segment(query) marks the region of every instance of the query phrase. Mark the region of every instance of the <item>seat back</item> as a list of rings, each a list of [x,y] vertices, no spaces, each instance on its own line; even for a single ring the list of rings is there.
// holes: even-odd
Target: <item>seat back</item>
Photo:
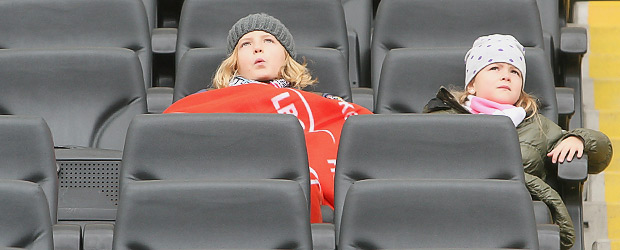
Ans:
[[[544,48],[541,24],[536,0],[463,0],[459,1],[443,0],[385,0],[380,3],[375,19],[371,50],[372,84],[373,90],[378,91],[379,79],[384,58],[391,49],[402,48],[453,48],[457,47],[470,48],[474,40],[480,36],[498,33],[503,34],[511,34],[525,47]],[[488,10],[482,16],[480,10]]]
[[[376,113],[422,113],[424,107],[429,100],[434,98],[440,86],[445,86],[451,89],[464,90],[465,65],[462,60],[468,49],[460,48],[443,48],[441,49],[393,49],[388,53],[384,62],[375,110]],[[534,95],[539,101],[539,112],[554,122],[558,121],[558,110],[552,71],[547,61],[543,50],[538,48],[526,48],[525,57],[528,68],[525,84],[525,92]]]
[[[27,181],[1,179],[0,184],[0,215],[0,246],[5,247],[11,247],[36,250],[46,250],[53,249],[52,226],[50,217],[50,213],[45,194],[38,184]]]
[[[318,78],[319,82],[314,90],[341,96],[350,100],[350,86],[348,76],[348,48],[347,31],[343,8],[339,0],[302,0],[298,1],[278,0],[186,0],[184,4],[179,24],[176,55],[177,75],[177,83],[186,78],[182,75],[188,66],[180,63],[187,54],[195,49],[207,48],[211,49],[216,48],[224,51],[218,52],[216,58],[208,59],[215,62],[219,59],[218,65],[209,64],[199,70],[207,71],[201,74],[209,77],[198,84],[199,89],[210,87],[213,74],[216,70],[226,53],[228,31],[239,19],[253,13],[264,12],[277,18],[286,26],[293,36],[298,54],[296,60],[303,63],[304,57],[314,78]],[[317,48],[323,49],[317,53]]]
[[[409,115],[379,115],[350,117],[345,124],[342,131],[335,177],[335,225],[338,232],[347,190],[357,181],[373,179],[494,179],[524,181],[518,136],[512,122],[506,117],[492,116],[411,114]],[[378,145],[364,147],[359,145]]]
[[[457,249],[538,249],[538,242],[532,202],[529,193],[522,182],[502,180],[367,180],[357,182],[351,186],[346,198],[338,247],[343,250],[356,249]]]
[[[122,190],[114,236],[113,250],[130,249],[304,249],[311,250],[312,246],[308,211],[302,190],[296,182],[285,180],[254,180],[220,181],[188,180],[184,181],[146,181],[127,183]]]
[[[332,94],[338,96],[350,102],[352,97],[347,75],[347,66],[345,58],[340,53],[333,49],[317,48],[300,48],[296,50],[298,55],[306,58],[311,75],[319,81],[315,84],[307,87],[303,90]],[[195,93],[200,90],[212,87],[212,79],[219,65],[226,57],[226,53],[225,49],[219,48],[198,48],[187,51],[179,63],[175,85],[173,100],[176,101],[188,95]]]
[[[363,87],[370,87],[370,47],[373,12],[372,0],[340,0],[343,6],[347,28],[350,33],[353,32],[358,44],[358,51],[354,51],[359,55],[349,55],[349,58],[358,57],[359,59],[359,65],[358,71],[359,77],[358,82],[358,86]],[[349,64],[349,68],[358,66],[358,65]]]
[[[309,47],[330,48],[338,50],[344,58],[348,59],[348,47],[346,25],[342,6],[339,0],[300,0],[296,1],[280,0],[256,0],[252,1],[240,0],[185,0],[179,25],[176,59],[178,63],[187,51],[196,48],[226,48],[228,31],[239,19],[253,13],[263,12],[273,16],[281,21],[288,29],[295,39],[295,48]],[[299,13],[303,10],[303,14]]]
[[[12,116],[0,115],[0,137],[4,144],[0,149],[0,175],[3,179],[20,180],[32,182],[38,184],[42,189],[45,195],[49,210],[51,222],[55,224],[57,217],[58,185],[58,181],[55,157],[51,132],[43,119],[39,117],[31,116]]]
[[[137,116],[130,125],[123,154],[123,165],[121,169],[121,191],[126,183],[138,181],[155,180],[205,179],[214,180],[258,179],[283,179],[296,181],[301,187],[307,199],[309,198],[309,168],[303,131],[296,117],[277,114],[162,114]]]
[[[87,1],[79,0],[9,0],[0,2],[0,29],[3,34],[0,38],[0,48],[5,49],[38,48],[110,47],[117,47],[129,49],[138,55],[141,67],[145,87],[151,87],[151,43],[149,26],[145,6],[141,0],[91,0]]]
[[[122,149],[127,128],[134,115],[146,112],[145,92],[140,64],[137,54],[130,50],[117,48],[87,49],[13,50],[0,50],[0,88],[0,114],[38,115],[44,118],[50,128],[55,145],[70,145],[110,149]]]

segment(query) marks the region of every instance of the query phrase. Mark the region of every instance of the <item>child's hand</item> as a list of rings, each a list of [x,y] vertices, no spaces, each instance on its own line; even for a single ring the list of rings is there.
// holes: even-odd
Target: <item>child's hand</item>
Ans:
[[[552,163],[558,162],[563,163],[565,159],[570,162],[576,154],[577,158],[581,158],[583,153],[584,146],[582,140],[577,137],[573,136],[569,136],[560,142],[552,151],[547,154],[548,157],[552,157]]]

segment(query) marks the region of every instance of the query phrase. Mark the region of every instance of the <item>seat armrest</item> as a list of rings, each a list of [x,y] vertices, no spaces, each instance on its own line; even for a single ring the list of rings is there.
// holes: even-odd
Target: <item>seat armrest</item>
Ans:
[[[570,115],[574,114],[575,110],[575,94],[573,89],[572,88],[564,87],[556,87],[556,96],[558,104],[558,114],[563,115]]]
[[[538,224],[548,224],[553,223],[552,215],[550,210],[546,204],[544,202],[540,201],[533,201],[533,204],[536,222]]]
[[[52,227],[53,232],[54,250],[81,250],[81,229],[80,225],[70,224],[56,224]]]
[[[360,72],[361,70],[359,38],[357,32],[353,31],[354,30],[349,29],[347,33],[348,37],[349,53],[348,63],[349,67],[349,79],[352,87],[360,87],[359,79],[360,81]]]
[[[558,177],[560,180],[569,181],[582,182],[587,179],[588,169],[588,158],[585,153],[581,158],[575,158],[571,161],[565,161],[562,163],[558,163]]]
[[[560,50],[564,53],[582,55],[586,53],[588,45],[587,42],[587,30],[582,27],[564,27],[561,29],[560,40]]]
[[[83,240],[84,250],[112,250],[113,238],[114,224],[110,223],[92,223],[85,225],[84,230]]]
[[[152,52],[159,54],[173,54],[176,52],[177,30],[176,28],[155,28],[152,32],[152,38],[151,36],[152,44]]]
[[[330,206],[326,205],[321,205],[321,211],[323,223],[333,223],[334,221],[334,211]]]
[[[560,237],[559,226],[555,224],[537,224],[537,230],[539,242],[539,250],[560,250]]]
[[[161,113],[172,104],[173,100],[173,94],[174,90],[170,87],[154,87],[147,89],[147,105],[148,113],[155,114],[159,114]]]
[[[311,229],[313,245],[313,250],[334,250],[336,245],[335,240],[335,225],[328,223],[311,223]]]
[[[373,91],[371,88],[359,87],[357,88],[353,88],[351,89],[352,93],[352,99],[353,103],[355,103],[364,107],[368,109],[372,112],[374,112],[374,102]]]

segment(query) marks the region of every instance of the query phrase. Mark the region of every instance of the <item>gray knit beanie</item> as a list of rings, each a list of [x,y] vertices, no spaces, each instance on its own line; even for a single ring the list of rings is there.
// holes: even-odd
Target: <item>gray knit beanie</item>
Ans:
[[[475,40],[471,49],[467,53],[465,57],[466,70],[465,85],[466,88],[469,83],[477,74],[481,70],[489,64],[500,62],[509,63],[521,71],[523,80],[522,87],[524,86],[526,75],[525,50],[523,46],[512,35],[492,34],[494,35],[482,36]]]
[[[240,38],[247,33],[258,30],[267,32],[274,36],[282,45],[287,51],[291,57],[295,58],[296,54],[294,41],[292,36],[288,29],[277,19],[264,13],[259,13],[255,14],[251,14],[238,20],[232,27],[229,32],[227,39],[228,45],[226,54],[231,55]]]

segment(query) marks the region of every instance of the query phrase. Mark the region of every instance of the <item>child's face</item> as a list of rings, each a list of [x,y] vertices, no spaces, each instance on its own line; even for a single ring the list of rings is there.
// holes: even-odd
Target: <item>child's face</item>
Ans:
[[[472,82],[467,88],[467,93],[499,103],[514,105],[519,99],[522,89],[523,78],[520,71],[512,65],[507,63],[493,63],[482,69],[475,77]]]
[[[268,81],[279,78],[280,70],[285,64],[286,55],[286,50],[274,36],[264,31],[252,31],[241,37],[237,45],[238,54],[237,55],[237,73],[241,76],[249,80]]]

